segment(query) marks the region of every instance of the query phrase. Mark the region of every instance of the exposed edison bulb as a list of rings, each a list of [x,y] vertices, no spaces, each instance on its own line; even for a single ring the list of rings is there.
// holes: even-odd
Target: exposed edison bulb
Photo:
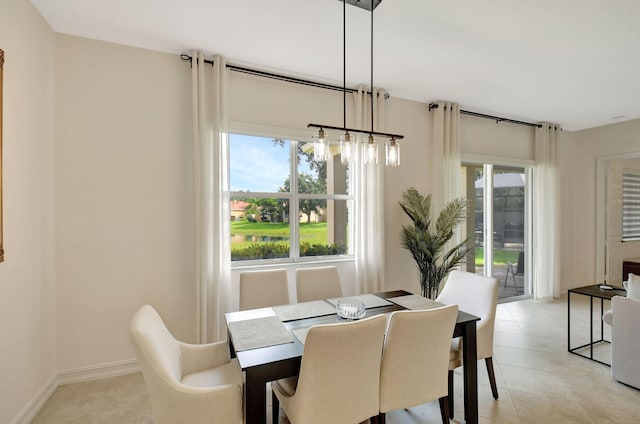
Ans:
[[[323,129],[318,130],[318,134],[313,137],[314,142],[313,147],[314,145],[314,161],[327,161],[329,156],[328,140],[327,142],[326,135]]]
[[[378,147],[373,136],[374,135],[370,135],[366,144],[364,154],[364,161],[365,165],[371,164],[375,166],[378,162]]]
[[[347,132],[342,136],[340,140],[340,144],[341,160],[342,164],[352,163],[354,159],[354,145],[351,135]]]
[[[392,138],[385,143],[386,152],[386,166],[395,167],[400,165],[400,146],[399,142]]]

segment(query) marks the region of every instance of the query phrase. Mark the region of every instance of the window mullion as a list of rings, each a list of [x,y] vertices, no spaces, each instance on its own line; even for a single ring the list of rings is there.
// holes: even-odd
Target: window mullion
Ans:
[[[299,246],[299,229],[298,206],[298,178],[297,167],[298,169],[297,141],[290,141],[290,191],[289,214],[290,236],[290,257],[295,261],[300,257]]]

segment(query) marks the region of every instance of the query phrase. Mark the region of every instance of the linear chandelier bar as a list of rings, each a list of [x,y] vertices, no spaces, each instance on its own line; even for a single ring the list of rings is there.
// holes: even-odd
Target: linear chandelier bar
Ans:
[[[310,123],[306,126],[309,128],[336,130],[352,133],[371,135],[394,139],[399,140],[404,139],[403,135],[388,133],[378,132],[374,132],[367,130],[363,130],[344,127],[337,127],[333,126]]]

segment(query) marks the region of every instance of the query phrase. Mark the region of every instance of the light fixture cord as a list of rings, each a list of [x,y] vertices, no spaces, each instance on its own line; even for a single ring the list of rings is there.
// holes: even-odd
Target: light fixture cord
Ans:
[[[343,0],[343,127],[346,128],[346,0]]]
[[[371,35],[370,34],[371,42],[371,53],[370,51],[371,59],[370,63],[371,83],[371,134],[374,130],[374,116],[373,103],[374,99],[373,76],[373,40],[374,34],[373,30],[374,26],[373,21],[373,16],[374,4],[375,0],[371,0],[371,23],[370,27]]]

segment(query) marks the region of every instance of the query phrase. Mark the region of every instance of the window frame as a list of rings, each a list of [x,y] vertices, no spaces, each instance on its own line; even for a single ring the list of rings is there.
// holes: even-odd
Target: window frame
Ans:
[[[336,200],[343,200],[349,203],[351,212],[355,211],[355,195],[353,191],[353,185],[348,186],[351,193],[343,194],[328,194],[298,193],[298,160],[297,147],[298,143],[312,143],[310,136],[299,131],[289,129],[248,124],[236,124],[228,129],[228,139],[230,144],[233,135],[249,136],[270,139],[281,139],[289,142],[289,162],[290,192],[257,192],[231,191],[231,148],[228,149],[228,176],[229,186],[228,195],[229,203],[237,197],[268,198],[287,199],[289,212],[289,257],[282,258],[231,260],[231,249],[228,251],[232,269],[253,266],[336,261],[353,260],[355,256],[353,247],[354,233],[354,225],[350,225],[351,214],[347,213],[347,253],[335,255],[300,256],[300,224],[299,219],[290,219],[299,216],[299,200],[305,199]],[[347,177],[353,181],[355,174],[350,166]],[[232,223],[229,219],[229,228]]]
[[[621,222],[622,228],[621,232],[622,242],[640,241],[640,171],[636,170],[624,169],[622,173],[622,180],[621,184],[622,196],[622,204],[621,211],[622,217]],[[636,201],[631,201],[626,197],[631,195],[631,192],[635,193]],[[626,226],[624,222],[634,219],[638,222],[634,225],[628,222]],[[625,182],[634,179],[635,183],[630,183],[625,184]],[[635,226],[635,232],[630,228]],[[625,226],[629,227],[626,233]],[[627,235],[627,232],[633,233]]]

